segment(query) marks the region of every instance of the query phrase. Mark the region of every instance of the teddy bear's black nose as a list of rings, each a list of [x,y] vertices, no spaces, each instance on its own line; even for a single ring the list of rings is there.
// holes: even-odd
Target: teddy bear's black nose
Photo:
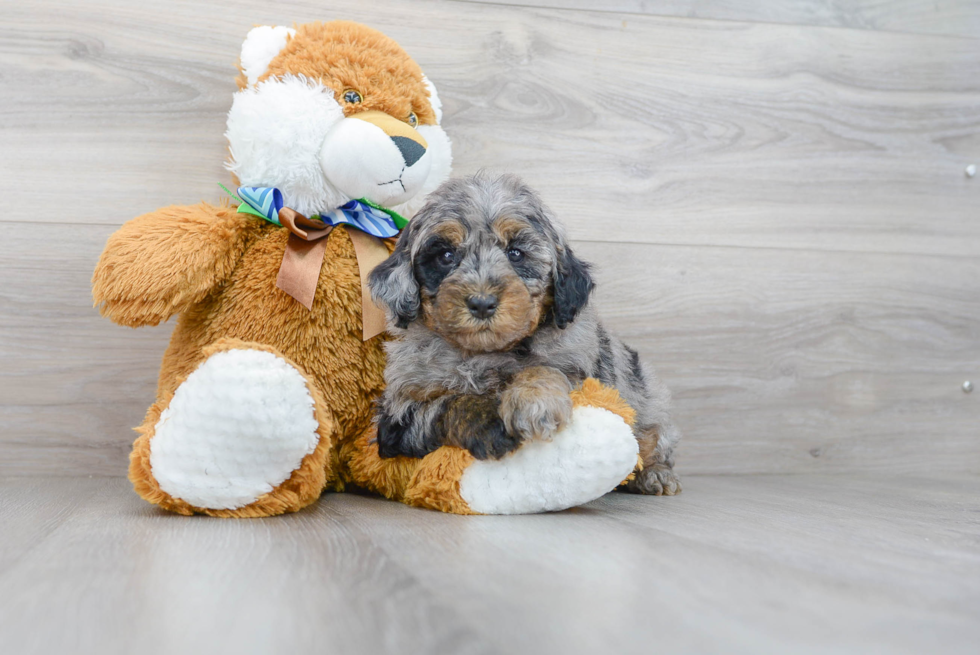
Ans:
[[[493,316],[497,307],[498,301],[497,296],[480,294],[469,296],[466,300],[466,304],[470,312],[475,318],[482,319],[487,319]]]
[[[401,136],[390,136],[392,140],[398,148],[404,159],[407,167],[414,165],[425,153],[425,148],[417,142],[409,138]]]

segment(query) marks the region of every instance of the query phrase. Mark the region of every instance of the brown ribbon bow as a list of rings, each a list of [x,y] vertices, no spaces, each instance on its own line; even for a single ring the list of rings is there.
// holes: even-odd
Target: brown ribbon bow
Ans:
[[[284,207],[278,213],[279,221],[290,233],[277,278],[276,286],[284,291],[310,310],[312,306],[327,244],[327,237],[335,227],[319,221],[311,219],[288,207]],[[362,294],[362,316],[363,340],[366,341],[385,330],[385,312],[372,301],[367,282],[369,273],[390,255],[388,250],[380,239],[355,228],[348,228],[347,232],[354,247],[359,270]]]

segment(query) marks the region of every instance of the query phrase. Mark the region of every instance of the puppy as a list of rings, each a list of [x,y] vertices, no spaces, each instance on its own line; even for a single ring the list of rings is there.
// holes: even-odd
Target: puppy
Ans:
[[[616,388],[638,414],[634,429],[644,466],[625,487],[634,493],[674,495],[682,489],[673,471],[672,451],[680,436],[669,417],[669,393],[640,362],[637,352],[606,332],[588,301],[594,286],[588,265],[572,254],[563,229],[533,191],[514,176],[479,176],[450,180],[434,191],[400,237],[390,258],[374,269],[368,280],[373,298],[387,309],[390,329],[397,337],[387,344],[386,390],[378,402],[378,444],[381,457],[421,457],[445,444],[467,448],[477,459],[498,458],[518,447],[526,439],[549,438],[569,421],[572,409],[569,391],[589,376]]]

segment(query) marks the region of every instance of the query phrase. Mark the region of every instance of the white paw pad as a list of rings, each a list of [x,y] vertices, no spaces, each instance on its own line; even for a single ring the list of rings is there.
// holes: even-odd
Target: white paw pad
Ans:
[[[499,460],[476,460],[466,469],[460,481],[460,494],[472,510],[484,514],[519,514],[562,510],[591,501],[612,490],[632,472],[637,463],[638,445],[632,430],[621,417],[605,409],[589,406],[574,408],[571,421],[551,441],[535,440],[524,444],[515,451]]]
[[[162,413],[150,443],[150,463],[153,475],[162,490],[197,507],[213,509],[235,509],[248,505],[286,480],[308,454],[313,452],[319,442],[313,399],[302,375],[282,358],[264,351],[240,349],[216,353],[199,366],[178,388],[169,405]]]

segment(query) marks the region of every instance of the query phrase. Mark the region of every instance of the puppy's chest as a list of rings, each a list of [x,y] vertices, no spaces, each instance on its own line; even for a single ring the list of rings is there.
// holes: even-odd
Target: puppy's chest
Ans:
[[[482,395],[503,390],[518,372],[533,366],[554,366],[568,375],[575,371],[566,371],[567,366],[560,366],[562,358],[550,358],[546,353],[542,353],[528,340],[505,352],[466,354],[440,341],[427,341],[423,347],[409,342],[395,342],[389,350],[388,371],[390,387],[413,389],[415,394],[429,398],[436,397],[445,393]]]
[[[511,352],[479,354],[467,357],[460,354],[444,370],[443,383],[446,389],[461,393],[484,394],[499,391],[506,387],[516,374],[529,367],[550,364],[530,347],[516,347]]]
[[[458,393],[475,394],[486,394],[501,390],[522,367],[517,358],[505,353],[494,353],[485,355],[477,355],[469,357],[457,357],[441,370],[441,385],[447,390]]]

